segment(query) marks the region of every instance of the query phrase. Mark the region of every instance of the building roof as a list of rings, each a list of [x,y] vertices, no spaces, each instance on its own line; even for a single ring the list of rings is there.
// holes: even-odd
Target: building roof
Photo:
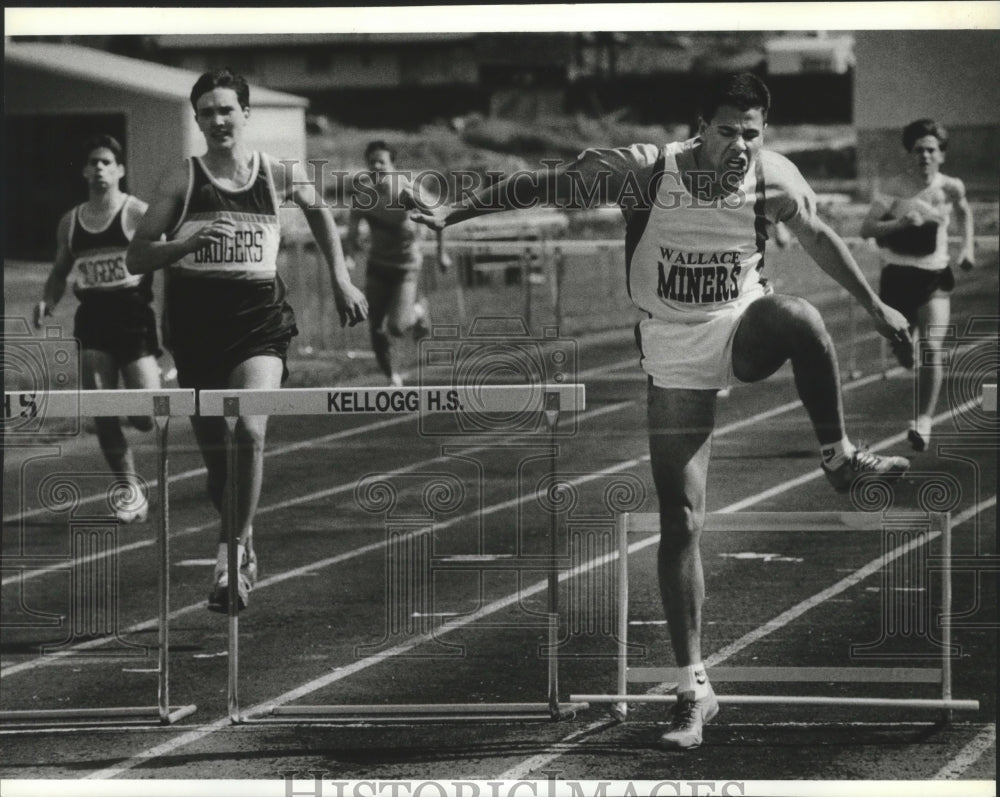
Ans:
[[[328,45],[332,44],[351,45],[430,43],[473,40],[477,34],[456,32],[380,32],[376,33],[272,33],[250,34],[167,34],[155,36],[156,45],[163,49],[200,49],[256,47],[261,48],[276,48],[306,45]]]
[[[108,53],[88,47],[57,43],[6,41],[4,51],[5,65],[36,69],[82,79],[114,87],[129,89],[152,96],[188,101],[191,89],[200,73]],[[251,83],[251,102],[253,106],[306,107],[310,102],[305,98],[264,88]]]

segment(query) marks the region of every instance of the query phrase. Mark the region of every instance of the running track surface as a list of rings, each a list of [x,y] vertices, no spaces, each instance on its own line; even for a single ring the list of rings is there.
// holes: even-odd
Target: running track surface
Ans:
[[[634,705],[627,723],[616,724],[597,706],[564,721],[231,726],[226,713],[226,620],[205,610],[218,523],[204,493],[201,463],[187,424],[175,418],[171,430],[172,704],[198,704],[197,712],[172,727],[3,732],[2,778],[268,779],[320,770],[333,780],[493,779],[640,780],[995,780],[996,695],[996,434],[976,432],[976,407],[954,413],[983,359],[958,357],[939,406],[932,451],[914,456],[912,476],[894,490],[895,508],[914,508],[927,482],[948,484],[946,500],[955,518],[954,553],[965,564],[954,576],[954,696],[980,700],[980,711],[955,713],[953,724],[938,727],[934,713],[881,709],[724,706],[699,751],[667,755],[654,747],[666,709]],[[396,554],[387,549],[387,527],[412,531],[426,524],[425,486],[435,481],[458,487],[433,516],[433,555],[471,553],[478,538],[488,553],[546,553],[548,517],[533,495],[547,468],[545,435],[488,440],[422,435],[415,417],[271,418],[263,496],[255,530],[262,577],[240,622],[240,707],[252,716],[275,704],[489,702],[545,701],[545,666],[538,649],[545,636],[536,613],[545,611],[544,573],[438,573],[421,617],[389,612],[387,573],[420,548]],[[704,647],[710,665],[849,665],[851,644],[878,643],[869,666],[936,666],[933,632],[882,635],[894,610],[918,623],[937,616],[938,586],[910,568],[904,581],[890,579],[873,563],[883,551],[880,534],[794,535],[751,530],[705,537],[706,591]],[[155,704],[156,568],[153,521],[118,530],[118,641],[72,636],[68,570],[40,565],[23,576],[3,571],[2,709]],[[850,499],[833,493],[820,474],[811,433],[787,368],[762,384],[736,388],[719,405],[709,490],[709,511],[852,510]],[[645,436],[645,389],[628,332],[578,341],[578,380],[587,384],[587,409],[576,420],[576,433],[557,442],[559,475],[575,487],[576,505],[560,517],[563,528],[609,518],[606,492],[616,484],[640,511],[655,511]],[[70,519],[39,510],[35,489],[46,473],[70,472],[86,497],[107,485],[94,437],[84,435],[53,448],[5,450],[3,554],[66,557]],[[608,599],[611,566],[592,562],[604,551],[599,546],[580,555],[589,570],[561,582],[561,604],[588,600],[591,609],[566,642],[560,677],[560,695],[612,691],[614,682]],[[862,321],[861,379],[847,385],[845,404],[851,436],[891,452],[908,452],[902,433],[914,399],[911,378],[895,369],[880,377],[876,337]],[[996,376],[996,260],[960,284],[954,299],[957,351],[984,352]],[[655,545],[644,544],[630,556],[631,637],[646,646],[644,663],[671,665],[655,580]],[[398,497],[390,515],[361,506],[355,487],[366,475],[390,481]],[[817,686],[819,694],[935,697],[933,686]],[[155,474],[153,439],[129,430],[143,475]],[[823,307],[829,328],[844,347],[847,313],[835,300]],[[967,318],[985,318],[986,338],[963,337]],[[46,626],[24,612],[24,607],[64,619]],[[67,641],[62,655],[39,655],[40,647]],[[717,691],[752,692],[753,685],[723,684]],[[92,500],[77,515],[98,512]]]

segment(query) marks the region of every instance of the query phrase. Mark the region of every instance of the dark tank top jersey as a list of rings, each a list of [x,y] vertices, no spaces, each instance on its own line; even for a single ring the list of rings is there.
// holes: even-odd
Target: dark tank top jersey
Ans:
[[[170,267],[186,277],[205,277],[250,280],[273,279],[276,273],[280,233],[277,197],[266,157],[254,152],[250,178],[243,188],[233,190],[223,187],[211,177],[200,158],[191,158],[189,162],[189,185],[181,218],[171,234],[171,238],[188,238],[204,226],[222,218],[230,220],[236,229],[232,238],[188,254]]]
[[[119,296],[124,292],[137,294],[143,301],[152,301],[152,275],[133,275],[126,269],[126,251],[131,239],[124,226],[124,217],[126,206],[135,199],[127,195],[118,211],[104,228],[96,231],[88,229],[81,218],[82,204],[72,212],[68,240],[69,251],[73,259],[74,291],[82,301],[101,296]]]

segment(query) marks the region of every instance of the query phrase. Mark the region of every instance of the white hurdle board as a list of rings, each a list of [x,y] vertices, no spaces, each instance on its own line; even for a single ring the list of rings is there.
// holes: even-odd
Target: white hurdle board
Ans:
[[[89,417],[141,416],[164,417],[191,416],[196,412],[195,392],[189,389],[131,389],[127,390],[91,390],[5,391],[5,419],[15,418],[16,411],[31,406],[36,413],[58,418]]]
[[[199,390],[199,415],[204,416],[267,415],[340,415],[363,414],[495,413],[565,411],[575,412],[585,409],[585,393],[583,384],[546,384],[542,385],[422,386],[390,388],[288,388],[272,390]]]

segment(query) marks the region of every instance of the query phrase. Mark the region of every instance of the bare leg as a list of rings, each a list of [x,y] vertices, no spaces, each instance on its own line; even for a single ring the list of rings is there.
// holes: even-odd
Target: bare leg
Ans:
[[[160,387],[160,371],[155,357],[148,355],[123,365],[121,370],[124,386],[129,389],[156,389]],[[139,431],[150,431],[153,426],[152,419],[148,417],[130,417],[131,424]]]
[[[95,423],[99,445],[111,470],[118,478],[134,483],[136,482],[134,457],[127,443],[118,417],[97,417]],[[103,351],[91,349],[84,349],[81,356],[82,364],[82,380],[84,389],[116,389],[118,385],[118,368],[114,357]]]
[[[661,523],[661,537],[658,558],[658,573],[662,600],[677,664],[682,667],[701,662],[701,617],[705,591],[700,548],[700,536],[705,514],[705,493],[715,414],[716,390],[665,389],[650,386],[648,404],[650,454],[653,477],[659,499]]]
[[[771,295],[755,301],[746,311],[738,327],[734,340],[732,358],[735,377],[745,382],[755,382],[770,376],[790,358],[797,389],[821,445],[836,443],[845,437],[844,418],[838,364],[833,343],[817,310],[805,300],[792,296]]]
[[[257,510],[263,481],[265,436],[268,416],[239,416],[235,429],[235,443],[237,447],[237,471],[235,475],[237,487],[236,532],[238,542],[248,546],[251,538],[253,520]],[[265,355],[251,358],[239,364],[229,375],[228,386],[235,389],[276,389],[280,387],[283,365],[279,357]],[[231,493],[227,488],[222,502],[223,534],[220,541],[226,541],[225,533],[229,522],[228,500]],[[230,480],[234,474],[228,474]]]
[[[390,298],[390,287],[386,279],[379,271],[369,268],[366,275],[365,293],[369,306],[368,324],[373,352],[380,368],[387,379],[392,380],[394,373],[391,351],[391,342],[385,324]]]
[[[918,415],[933,416],[939,398],[943,380],[942,342],[950,317],[950,297],[946,294],[936,294],[924,305],[919,308],[917,313],[921,348],[921,360],[917,365],[916,371],[918,388]]]

